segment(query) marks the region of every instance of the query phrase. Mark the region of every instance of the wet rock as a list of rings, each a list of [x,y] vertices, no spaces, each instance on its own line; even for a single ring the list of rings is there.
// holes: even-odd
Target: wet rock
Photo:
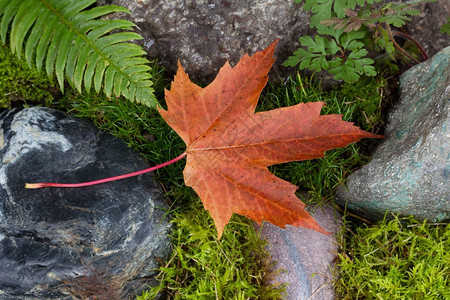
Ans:
[[[325,206],[315,209],[312,215],[317,222],[326,230],[333,233],[332,235],[326,235],[307,229],[294,227],[288,225],[286,229],[282,229],[269,223],[265,222],[261,231],[262,238],[266,239],[268,243],[267,249],[275,262],[274,270],[282,270],[270,283],[288,283],[285,300],[332,300],[336,298],[331,279],[334,278],[333,271],[338,249],[338,245],[335,237],[341,226],[341,216],[329,206]]]
[[[382,218],[386,211],[414,216],[420,220],[439,221],[450,219],[450,191],[449,187],[450,165],[450,122],[449,118],[450,80],[450,47],[447,47],[429,60],[413,67],[402,75],[400,79],[400,101],[390,114],[389,117],[384,141],[376,150],[370,163],[350,176],[347,183],[347,187],[340,187],[337,194],[336,202],[342,205],[347,205],[348,209],[370,220],[378,220]]]
[[[148,167],[144,160],[118,139],[97,129],[90,123],[59,112],[44,108],[30,108],[3,112],[0,119],[0,299],[86,299],[91,295],[100,299],[132,299],[144,288],[155,283],[152,269],[158,266],[157,258],[166,259],[169,250],[168,221],[163,210],[166,206],[159,189],[154,183],[152,173],[96,186],[81,188],[47,188],[35,190],[24,189],[25,182],[83,182],[126,173]]]
[[[274,65],[274,69],[279,72],[286,72],[289,68],[280,67],[282,63],[299,47],[298,38],[310,33],[309,22],[309,15],[302,10],[301,6],[293,1],[279,0],[252,1],[242,0],[231,1],[227,0],[215,1],[115,0],[99,0],[98,5],[114,4],[126,7],[131,11],[130,15],[119,15],[134,22],[140,28],[136,31],[145,38],[141,43],[151,58],[156,58],[171,71],[175,73],[178,59],[194,81],[209,82],[214,78],[219,70],[227,60],[234,66],[245,53],[252,54],[265,48],[276,39],[281,38],[276,50],[277,60]]]

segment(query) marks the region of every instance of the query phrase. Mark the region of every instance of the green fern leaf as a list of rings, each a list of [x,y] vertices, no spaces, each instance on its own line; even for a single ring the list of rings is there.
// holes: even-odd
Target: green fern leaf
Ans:
[[[116,12],[130,12],[123,7],[112,5],[87,9],[97,0],[0,0],[0,37],[4,45],[9,40],[11,49],[20,58],[23,54],[29,65],[35,64],[38,70],[44,70],[51,77],[55,76],[62,91],[64,90],[64,77],[76,89],[81,93],[84,88],[88,93],[93,86],[96,92],[103,90],[108,97],[114,96],[123,96],[132,101],[136,101],[151,106],[156,106],[157,102],[153,94],[149,61],[141,56],[147,53],[139,46],[129,42],[143,37],[131,31],[135,25],[127,20],[110,20],[98,19],[108,14]]]

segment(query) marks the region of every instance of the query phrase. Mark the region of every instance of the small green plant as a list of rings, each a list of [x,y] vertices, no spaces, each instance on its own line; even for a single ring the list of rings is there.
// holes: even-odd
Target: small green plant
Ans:
[[[313,40],[311,36],[300,37],[300,43],[305,48],[299,48],[283,65],[288,66],[295,66],[299,63],[299,68],[320,71],[324,70],[334,75],[334,79],[349,82],[355,82],[362,76],[375,76],[377,72],[374,66],[375,61],[367,57],[369,47],[374,44],[379,52],[382,48],[393,60],[396,49],[409,59],[417,63],[419,62],[416,58],[401,48],[395,40],[393,35],[399,35],[413,41],[419,48],[424,58],[427,59],[426,53],[414,39],[408,35],[401,32],[392,31],[390,26],[401,27],[409,20],[409,16],[420,14],[417,10],[411,9],[412,5],[424,2],[432,2],[436,0],[413,1],[402,3],[388,3],[376,8],[373,4],[382,0],[347,0],[343,1],[333,0],[306,0],[302,8],[313,13],[310,22],[311,28],[316,28],[318,33]],[[359,10],[355,10],[356,5],[362,6]],[[303,0],[295,0],[297,4]]]
[[[358,80],[361,74],[368,76],[376,76],[373,59],[365,57],[368,53],[361,40],[365,35],[364,31],[356,31],[345,33],[343,29],[335,30],[319,24],[317,28],[319,34],[330,36],[328,37],[316,35],[314,40],[311,36],[300,37],[300,43],[308,49],[299,48],[285,63],[285,65],[294,66],[300,62],[299,68],[317,71],[325,70],[334,75],[335,80],[343,80],[347,82],[354,82]]]
[[[35,64],[39,71],[43,69],[51,78],[55,74],[61,90],[64,91],[64,77],[77,90],[81,93],[83,84],[88,93],[93,87],[97,93],[102,89],[109,98],[113,95],[117,97],[122,95],[131,101],[135,101],[151,106],[156,106],[156,99],[153,94],[150,70],[147,59],[141,56],[147,53],[138,45],[128,42],[132,40],[141,39],[140,35],[131,31],[135,24],[125,20],[108,20],[100,18],[108,14],[116,12],[123,12],[130,13],[127,9],[114,5],[90,8],[97,0],[83,0],[79,1],[65,0],[0,0],[0,36],[3,44],[9,42],[12,51],[20,58],[24,56],[29,65]],[[117,30],[121,31],[116,33],[110,33]]]
[[[450,299],[450,225],[445,223],[431,224],[424,222],[420,223],[412,218],[401,218],[394,214],[390,220],[386,218],[378,225],[357,227],[354,231],[349,222],[345,222],[344,231],[341,237],[338,268],[340,272],[340,278],[336,283],[336,288],[342,299]]]

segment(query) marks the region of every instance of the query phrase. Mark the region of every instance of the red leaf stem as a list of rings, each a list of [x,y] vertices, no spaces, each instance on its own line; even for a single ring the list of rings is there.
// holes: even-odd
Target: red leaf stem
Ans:
[[[24,188],[32,189],[36,189],[46,187],[55,187],[72,188],[90,186],[113,181],[127,178],[139,175],[156,170],[176,162],[183,158],[188,154],[185,152],[177,157],[171,160],[159,165],[139,171],[134,172],[117,176],[107,178],[88,182],[78,183],[26,183]]]

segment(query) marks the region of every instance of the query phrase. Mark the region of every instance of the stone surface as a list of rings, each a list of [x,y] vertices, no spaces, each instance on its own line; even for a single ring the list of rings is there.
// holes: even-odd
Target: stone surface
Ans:
[[[309,15],[302,10],[301,5],[295,4],[294,0],[261,0],[257,1],[233,0],[208,1],[204,0],[173,1],[157,0],[99,0],[98,5],[113,4],[124,6],[131,11],[131,15],[119,15],[134,22],[140,28],[136,31],[144,37],[142,44],[151,58],[156,58],[171,71],[175,73],[178,59],[193,80],[208,83],[215,77],[219,69],[228,59],[234,66],[245,53],[252,54],[265,48],[276,39],[280,38],[275,54],[277,58],[273,68],[278,72],[286,72],[289,68],[281,67],[281,63],[287,59],[299,46],[298,37],[310,34],[309,23]]]
[[[411,21],[407,23],[406,28],[414,39],[418,41],[430,57],[434,55],[441,50],[450,45],[450,35],[440,32],[440,28],[446,23],[447,19],[450,15],[450,1],[446,0],[439,0],[432,3],[424,3],[414,8],[420,10],[420,14],[416,16],[411,17]]]
[[[95,186],[75,189],[49,188],[30,190],[24,188],[25,182],[79,182],[100,179],[149,167],[144,160],[118,139],[95,128],[91,123],[71,117],[63,113],[44,108],[30,108],[20,110],[4,111],[0,117],[0,299],[85,299],[96,294],[97,299],[131,299],[146,286],[153,283],[153,268],[158,266],[157,257],[166,258],[169,250],[168,221],[163,210],[166,206],[158,188],[149,174]]]
[[[311,230],[289,226],[285,229],[280,228],[269,223],[264,223],[261,234],[268,242],[267,250],[271,253],[273,261],[276,261],[275,270],[283,270],[270,283],[288,283],[285,300],[331,300],[335,299],[335,295],[332,282],[331,281],[334,277],[333,273],[335,260],[338,247],[335,236],[340,229],[341,221],[341,216],[330,207],[325,206],[322,208],[317,208],[312,214],[315,220],[326,230],[333,233],[332,235],[325,235]]]
[[[400,101],[388,116],[388,122],[385,135],[385,139],[376,150],[371,162],[353,174],[348,178],[347,187],[340,187],[337,194],[336,202],[342,205],[347,204],[348,209],[370,220],[378,220],[382,218],[386,211],[408,215],[413,215],[420,220],[427,219],[431,221],[442,221],[450,218],[450,124],[449,120],[450,100],[450,47],[446,47],[431,59],[412,68],[403,74],[400,79]]]

